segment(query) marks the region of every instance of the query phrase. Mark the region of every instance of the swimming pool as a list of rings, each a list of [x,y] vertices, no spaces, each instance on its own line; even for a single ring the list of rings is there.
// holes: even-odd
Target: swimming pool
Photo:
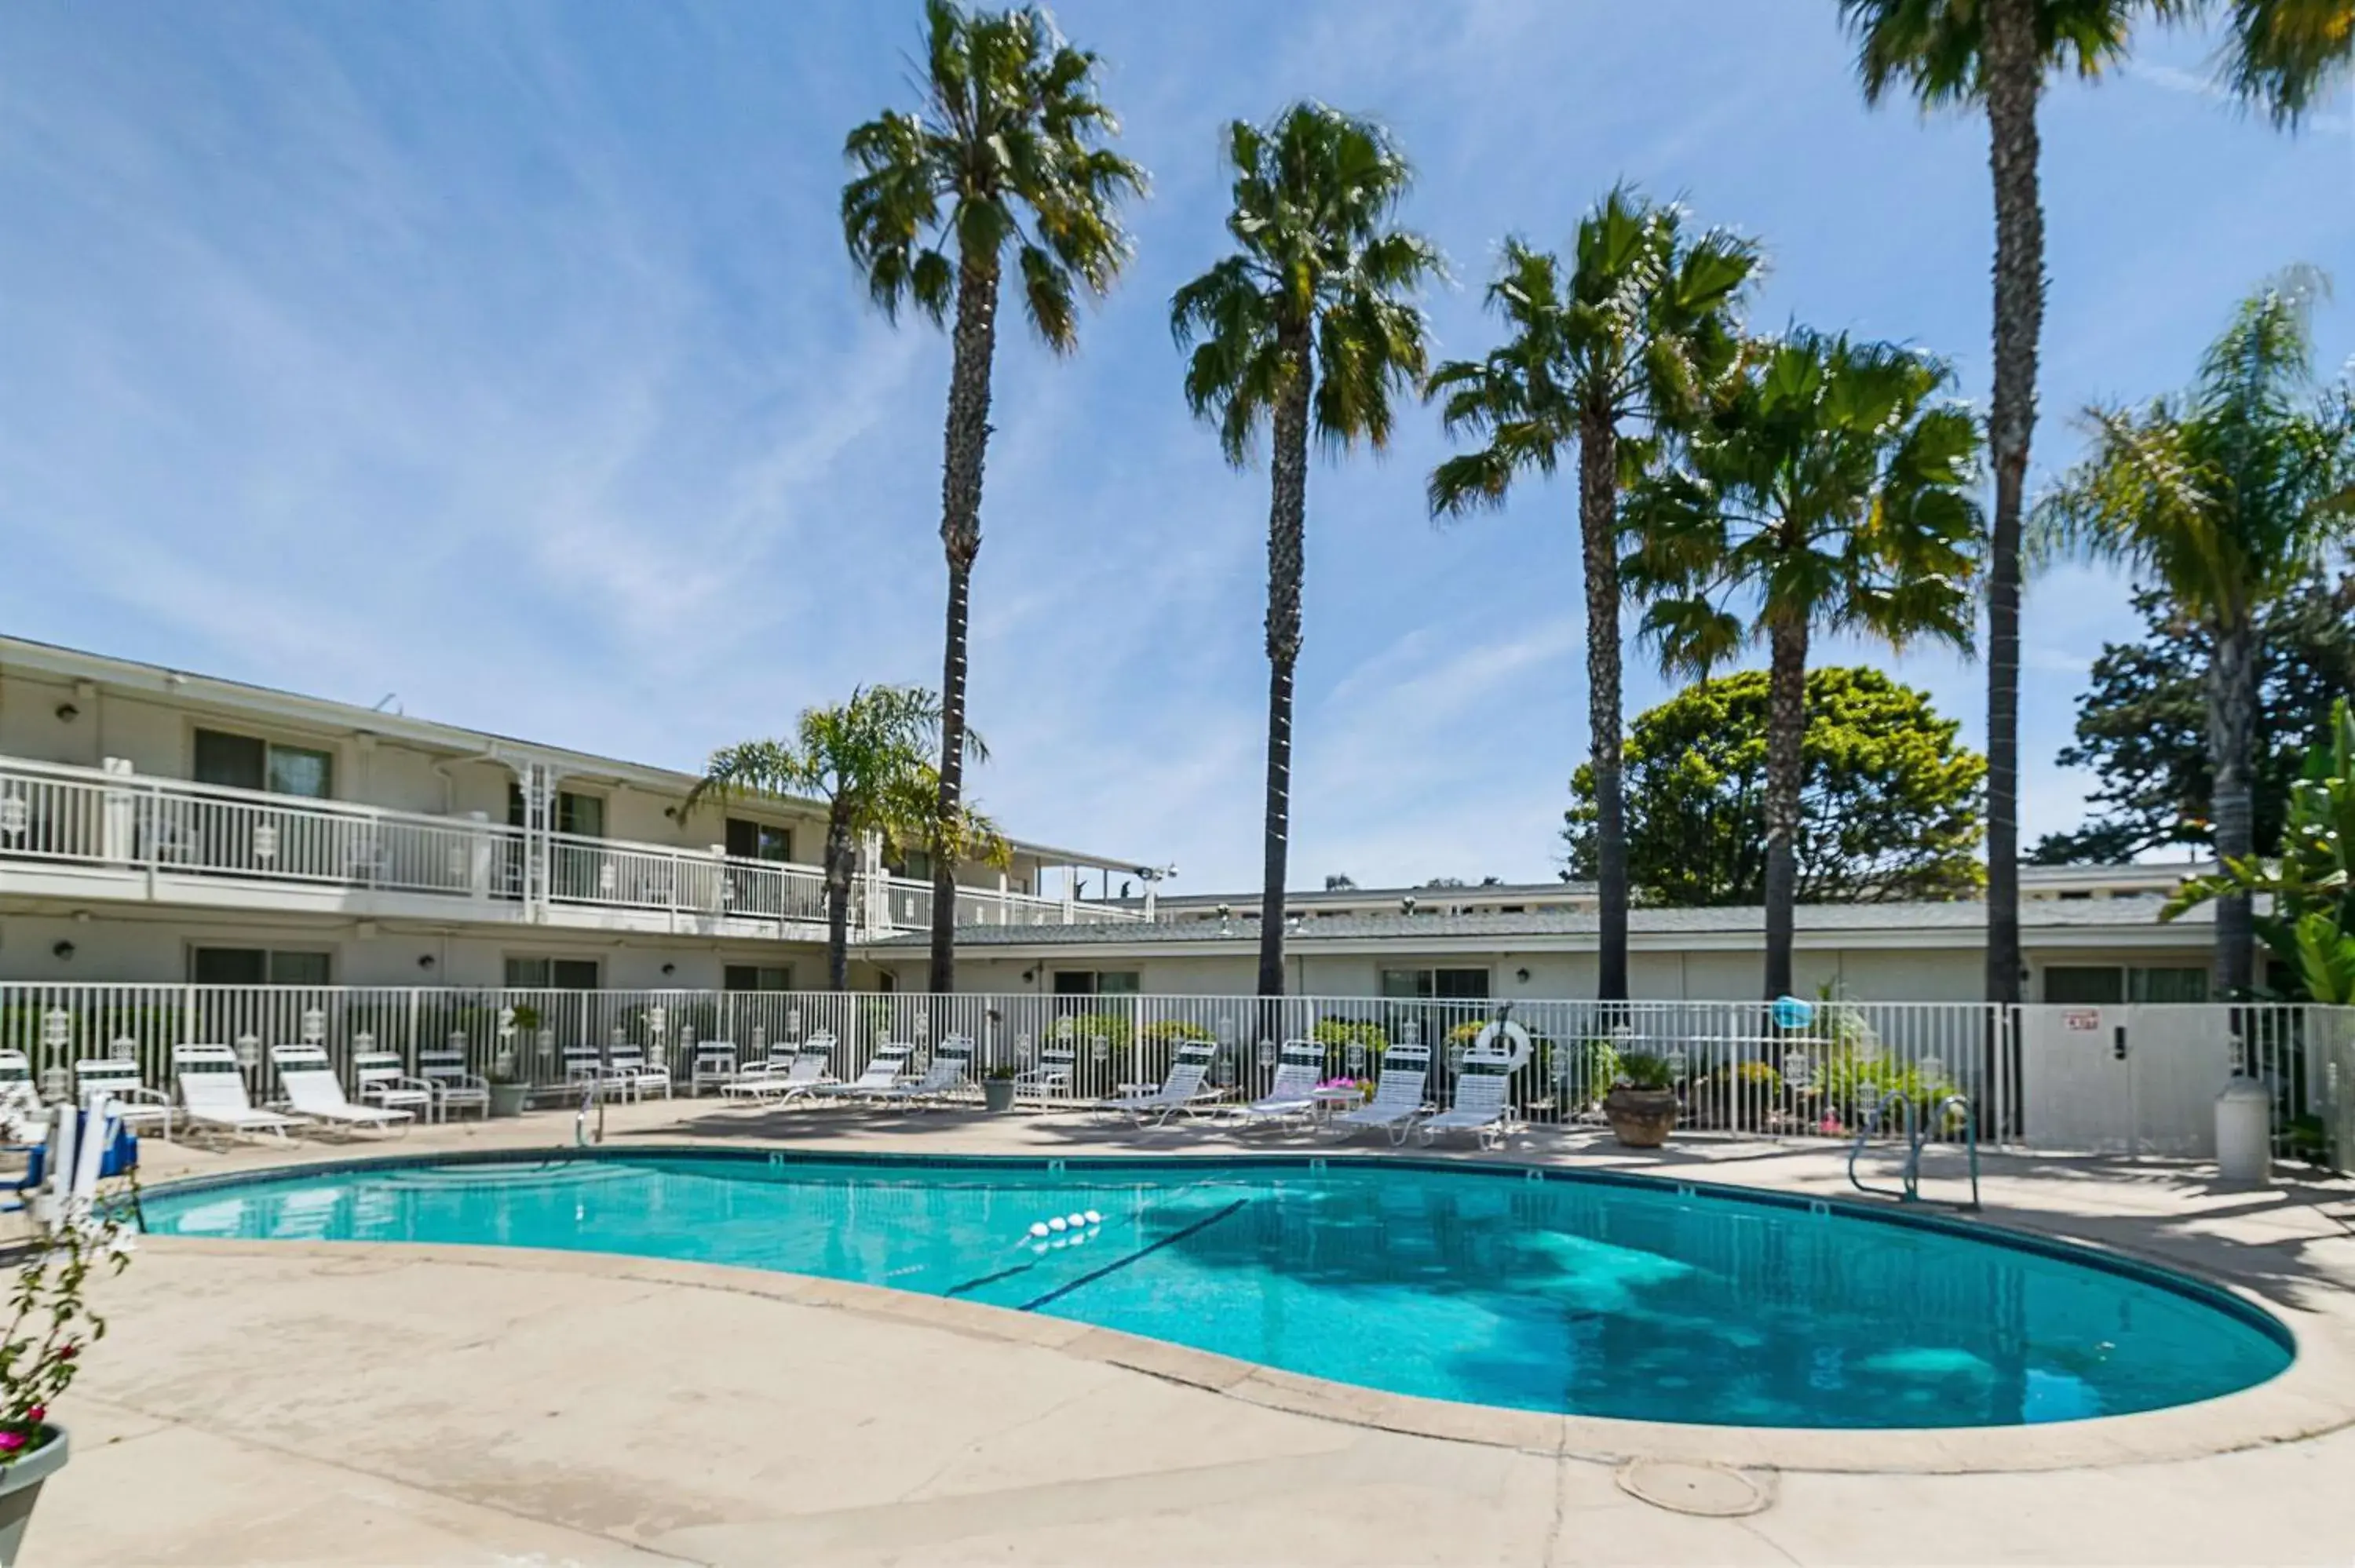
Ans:
[[[357,1164],[165,1190],[145,1200],[148,1229],[176,1235],[504,1245],[627,1254],[819,1275],[1057,1316],[1391,1393],[1525,1409],[1689,1423],[1832,1428],[2005,1425],[2120,1414],[2213,1397],[2265,1381],[2291,1362],[2288,1332],[2260,1310],[2191,1279],[2055,1244],[1999,1242],[1955,1224],[1654,1179],[1379,1160],[851,1159],[754,1152],[605,1150],[576,1159]]]

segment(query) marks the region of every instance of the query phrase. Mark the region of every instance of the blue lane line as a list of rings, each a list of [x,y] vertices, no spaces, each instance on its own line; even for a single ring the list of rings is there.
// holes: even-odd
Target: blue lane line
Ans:
[[[1201,1232],[1231,1216],[1250,1202],[1250,1198],[1239,1198],[1215,1213],[1149,1244],[1135,1252],[1069,1282],[1054,1290],[1021,1306],[1018,1310],[1033,1311],[1098,1279],[1132,1265],[1154,1252]]]

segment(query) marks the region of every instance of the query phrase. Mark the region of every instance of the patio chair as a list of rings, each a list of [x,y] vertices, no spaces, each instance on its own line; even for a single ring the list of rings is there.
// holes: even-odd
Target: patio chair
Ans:
[[[784,1103],[798,1097],[827,1093],[837,1086],[830,1074],[831,1053],[837,1041],[831,1033],[820,1031],[797,1047],[783,1046],[773,1049],[794,1052],[789,1060],[773,1054],[767,1070],[754,1076],[741,1078],[723,1087],[723,1092],[731,1097]]]
[[[627,1084],[609,1067],[602,1052],[591,1045],[577,1044],[564,1047],[561,1059],[566,1084],[577,1093],[588,1085],[596,1097],[603,1098],[627,1095],[629,1091]]]
[[[487,1120],[491,1098],[487,1079],[468,1070],[466,1051],[461,1046],[419,1050],[417,1076],[431,1087],[433,1118],[445,1120],[455,1111],[472,1108]]]
[[[1473,1052],[1465,1056],[1460,1068],[1452,1107],[1423,1120],[1417,1129],[1426,1146],[1444,1132],[1470,1132],[1482,1148],[1501,1148],[1513,1116],[1508,1096],[1513,1062],[1510,1054]]]
[[[400,1055],[391,1052],[356,1052],[351,1062],[359,1105],[402,1111],[431,1118],[435,1099],[433,1086],[422,1077],[408,1075]]]
[[[1281,1048],[1277,1069],[1265,1095],[1235,1109],[1235,1119],[1245,1126],[1309,1120],[1316,1112],[1315,1092],[1322,1077],[1326,1063],[1326,1047],[1311,1040],[1287,1040]]]
[[[849,1082],[817,1086],[806,1091],[811,1097],[830,1100],[869,1094],[893,1086],[904,1073],[913,1048],[910,1043],[887,1041],[879,1044],[875,1054],[858,1077]]]
[[[623,1095],[635,1101],[657,1091],[665,1099],[671,1097],[673,1083],[668,1066],[659,1060],[650,1061],[643,1050],[634,1045],[615,1045],[609,1055],[608,1073]]]
[[[1035,1065],[1017,1074],[1014,1080],[1017,1099],[1034,1099],[1043,1104],[1051,1098],[1068,1098],[1073,1091],[1077,1061],[1077,1044],[1068,1039],[1050,1041],[1039,1047]]]
[[[296,1116],[325,1126],[350,1129],[405,1128],[414,1118],[409,1110],[355,1104],[349,1100],[323,1047],[309,1045],[272,1046],[271,1054],[290,1107]]]
[[[0,1129],[4,1129],[6,1141],[18,1144],[38,1143],[46,1138],[46,1115],[27,1054],[20,1050],[0,1050]]]
[[[73,1065],[77,1103],[87,1105],[94,1092],[102,1090],[111,1097],[116,1116],[135,1132],[142,1125],[159,1124],[165,1139],[170,1142],[176,1109],[167,1093],[146,1086],[137,1061],[125,1058],[81,1059]]]
[[[1373,1098],[1362,1107],[1335,1116],[1329,1125],[1346,1137],[1369,1128],[1386,1131],[1393,1147],[1403,1143],[1422,1117],[1431,1108],[1424,1100],[1430,1054],[1427,1045],[1394,1042],[1384,1053]]]
[[[175,1046],[173,1055],[175,1075],[187,1128],[214,1128],[232,1133],[267,1133],[283,1143],[294,1121],[285,1116],[255,1108],[250,1102],[242,1069],[233,1050],[226,1044],[193,1044]]]
[[[874,1103],[911,1107],[942,1101],[963,1088],[974,1055],[974,1042],[964,1035],[948,1035],[934,1047],[923,1075],[911,1082],[857,1092],[856,1097]]]
[[[1159,1089],[1109,1097],[1098,1102],[1096,1109],[1113,1115],[1124,1115],[1138,1128],[1149,1121],[1160,1126],[1180,1112],[1191,1113],[1220,1097],[1220,1091],[1205,1086],[1205,1080],[1218,1051],[1215,1042],[1187,1039],[1178,1044],[1168,1075]]]
[[[700,1098],[708,1085],[722,1090],[738,1076],[738,1054],[734,1042],[726,1040],[706,1040],[695,1044],[692,1050],[689,1078],[691,1097]]]

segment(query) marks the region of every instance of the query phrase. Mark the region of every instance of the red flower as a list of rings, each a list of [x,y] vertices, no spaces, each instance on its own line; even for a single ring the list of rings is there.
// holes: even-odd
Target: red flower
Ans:
[[[42,1422],[46,1415],[46,1406],[39,1404],[35,1404],[28,1409],[26,1414],[27,1421],[37,1424]]]
[[[12,1431],[0,1431],[0,1453],[12,1453],[23,1447],[27,1440],[21,1433]]]
[[[78,1355],[80,1347],[74,1343],[68,1343],[58,1350],[57,1354],[59,1359],[62,1361],[70,1361]]]

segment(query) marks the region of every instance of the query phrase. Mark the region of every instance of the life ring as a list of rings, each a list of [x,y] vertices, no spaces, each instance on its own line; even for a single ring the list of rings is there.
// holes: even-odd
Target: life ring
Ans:
[[[1472,1051],[1475,1054],[1489,1056],[1508,1053],[1507,1071],[1518,1070],[1529,1061],[1532,1053],[1532,1045],[1528,1031],[1517,1022],[1489,1022],[1476,1036]]]

